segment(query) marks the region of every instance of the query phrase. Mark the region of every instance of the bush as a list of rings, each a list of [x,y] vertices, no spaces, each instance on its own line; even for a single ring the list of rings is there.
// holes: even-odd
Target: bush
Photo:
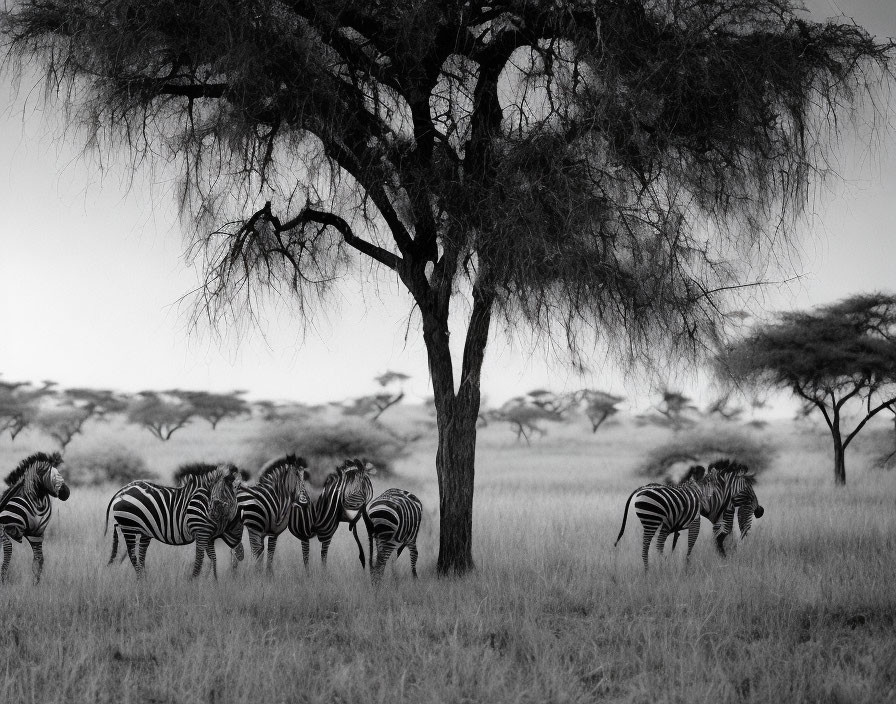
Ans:
[[[136,479],[151,479],[155,477],[147,470],[145,460],[131,450],[120,444],[104,442],[104,444],[93,448],[74,450],[66,453],[64,471],[67,482],[77,486],[96,485],[107,483],[123,485]]]
[[[341,417],[331,420],[308,418],[266,425],[252,444],[252,449],[246,458],[247,464],[255,471],[269,461],[289,453],[294,453],[305,458],[308,463],[312,483],[319,484],[339,464],[349,458],[365,458],[375,465],[379,472],[388,474],[392,469],[394,462],[404,454],[406,443],[380,426],[360,417]]]
[[[768,469],[777,451],[758,432],[740,427],[725,426],[705,427],[681,433],[675,436],[670,443],[654,448],[647,456],[641,470],[642,474],[655,480],[677,482],[692,465],[699,464],[706,466],[715,460],[724,458],[735,459],[757,474]]]

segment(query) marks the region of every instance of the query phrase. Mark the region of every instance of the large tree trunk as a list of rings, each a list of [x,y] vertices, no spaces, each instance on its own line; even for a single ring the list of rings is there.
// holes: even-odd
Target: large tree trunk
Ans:
[[[440,501],[440,533],[437,571],[439,575],[463,574],[474,568],[472,545],[475,448],[480,401],[480,377],[491,317],[492,297],[476,289],[474,293],[474,304],[465,343],[460,383],[455,393],[452,360],[448,343],[447,324],[433,316],[424,315],[424,339],[426,343],[435,401],[439,441],[436,459]]]
[[[845,466],[845,448],[838,429],[833,430],[834,444],[834,476],[836,485],[846,485]]]

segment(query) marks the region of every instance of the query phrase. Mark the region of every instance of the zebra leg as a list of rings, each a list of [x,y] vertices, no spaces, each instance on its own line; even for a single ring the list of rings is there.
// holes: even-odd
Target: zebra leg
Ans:
[[[411,542],[408,547],[411,564],[412,575],[414,579],[417,579],[417,575],[416,566],[418,555],[417,547],[415,542]]]
[[[642,557],[644,564],[645,572],[648,568],[648,554],[649,546],[659,526],[651,524],[644,525],[644,533],[642,547]]]
[[[261,563],[261,558],[264,552],[264,536],[249,529],[248,533],[249,537],[250,550],[257,567],[259,567]]]
[[[690,555],[698,537],[700,528],[700,517],[698,514],[688,527],[688,547],[686,557],[686,562],[689,561]]]
[[[7,578],[9,565],[11,560],[12,550],[12,542],[9,536],[7,535],[2,526],[0,526],[0,545],[2,545],[3,556],[2,561],[2,568],[0,568],[0,583],[6,582]]]
[[[301,540],[302,548],[303,563],[306,570],[308,569],[309,565],[310,545],[308,540]]]
[[[674,552],[679,536],[679,532],[681,531],[675,531],[673,534],[673,540],[671,550],[671,552]]]
[[[670,533],[669,529],[665,526],[661,526],[658,533],[657,540],[657,549],[660,555],[662,555],[664,550],[665,543]]]
[[[371,571],[371,579],[374,586],[377,586],[380,582],[382,578],[386,564],[394,549],[394,546],[391,542],[384,545],[378,544],[377,547],[377,559],[376,566]]]
[[[33,552],[32,573],[34,586],[40,582],[44,559],[42,551],[43,535],[38,536],[30,536],[26,538],[31,546]]]
[[[238,543],[231,551],[231,560],[232,570],[236,571],[239,563],[244,559],[244,549],[242,543]]]
[[[113,532],[112,549],[111,553],[107,566],[113,563],[117,554],[118,549],[119,545],[119,540],[117,526],[116,524],[113,524]]]
[[[196,549],[193,569],[190,579],[195,579],[200,575],[204,557],[209,545],[209,539],[206,534],[196,535],[195,542]]]
[[[214,540],[209,540],[206,549],[206,554],[209,558],[211,570],[214,578],[217,582],[216,563],[216,554],[214,544]]]
[[[326,569],[327,565],[327,556],[329,547],[332,537],[327,538],[321,538],[321,556],[323,568]]]
[[[143,578],[143,568],[139,560],[137,549],[138,535],[130,532],[124,532],[122,533],[125,543],[127,554],[135,570],[138,579]]]
[[[145,564],[146,554],[152,538],[144,535],[140,535],[136,550],[141,573],[145,575]]]
[[[278,537],[277,535],[271,535],[268,537],[267,554],[267,572],[272,574],[272,567],[273,559]]]

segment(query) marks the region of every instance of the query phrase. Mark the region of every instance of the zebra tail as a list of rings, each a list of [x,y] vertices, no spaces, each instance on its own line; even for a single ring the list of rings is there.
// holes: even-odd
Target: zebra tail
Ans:
[[[105,517],[104,531],[103,535],[106,536],[108,531],[108,521],[112,503],[113,503],[116,498],[118,491],[110,500],[107,506]]]
[[[635,494],[640,491],[640,487],[631,493],[627,501],[625,507],[622,524],[619,535],[614,543],[615,548],[619,541],[622,537],[625,529],[628,511],[630,503]]]

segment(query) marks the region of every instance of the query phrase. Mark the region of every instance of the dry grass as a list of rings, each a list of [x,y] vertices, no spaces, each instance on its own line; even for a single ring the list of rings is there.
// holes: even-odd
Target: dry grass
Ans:
[[[413,583],[405,555],[376,594],[358,565],[353,541],[343,529],[335,538],[327,574],[314,553],[310,575],[303,572],[297,540],[282,537],[273,579],[242,566],[234,576],[219,542],[219,580],[187,581],[192,549],[151,545],[146,582],[137,584],[129,564],[105,568],[110,542],[101,533],[105,503],[111,491],[83,490],[58,507],[47,543],[44,583],[31,588],[28,547],[14,548],[12,581],[0,590],[0,702],[444,702],[797,702],[876,702],[896,699],[896,560],[896,475],[862,470],[866,459],[853,455],[846,489],[834,489],[825,438],[780,427],[768,435],[783,448],[776,463],[756,489],[767,512],[726,563],[714,555],[706,522],[688,571],[680,550],[661,559],[653,552],[649,575],[640,568],[640,527],[632,515],[620,548],[613,549],[626,496],[640,482],[633,473],[645,450],[668,439],[668,431],[619,425],[593,436],[583,428],[557,428],[530,448],[515,445],[505,429],[487,428],[482,432],[478,462],[475,558],[480,569],[464,580],[436,580],[437,519],[432,447],[422,446],[400,463],[390,484],[418,491],[426,510],[420,541],[422,577]],[[118,428],[94,431],[128,435],[161,475],[183,460],[239,457],[251,427],[234,423],[213,433],[195,427],[165,445]],[[0,459],[7,468],[40,439],[27,437],[13,450],[4,439]]]

